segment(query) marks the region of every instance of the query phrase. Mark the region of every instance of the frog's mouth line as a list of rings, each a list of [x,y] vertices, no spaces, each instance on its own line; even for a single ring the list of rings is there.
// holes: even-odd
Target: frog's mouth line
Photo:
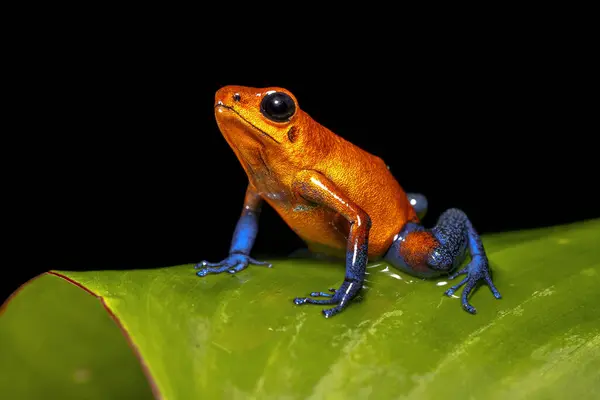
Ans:
[[[265,132],[261,129],[256,126],[246,119],[239,113],[233,108],[222,103],[223,102],[219,102],[215,105],[215,109],[219,107],[222,107],[227,109],[233,112],[237,115],[244,121],[254,128],[278,144],[282,144],[270,135]]]

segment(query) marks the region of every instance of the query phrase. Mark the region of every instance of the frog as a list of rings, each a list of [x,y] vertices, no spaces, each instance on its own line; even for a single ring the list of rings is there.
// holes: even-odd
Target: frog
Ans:
[[[471,303],[470,297],[477,285],[486,284],[496,299],[502,298],[492,279],[490,264],[481,237],[465,212],[458,208],[451,208],[441,213],[434,225],[428,227],[422,222],[428,210],[428,199],[424,194],[405,192],[383,159],[365,150],[320,124],[301,108],[295,95],[286,88],[274,86],[260,88],[249,86],[227,85],[218,89],[215,95],[214,114],[218,129],[237,158],[248,179],[241,213],[235,227],[227,257],[217,262],[201,261],[194,266],[199,277],[224,273],[236,274],[252,265],[272,268],[272,263],[255,259],[251,255],[259,229],[260,213],[265,204],[271,207],[306,245],[309,252],[345,262],[344,280],[337,289],[320,290],[292,300],[295,305],[323,305],[322,314],[327,318],[333,317],[349,307],[364,288],[367,265],[374,260],[382,260],[401,271],[421,279],[430,279],[447,276],[450,281],[462,276],[462,280],[444,291],[446,296],[453,296],[462,287],[461,306],[467,313],[476,314],[477,310]],[[465,263],[468,254],[471,260]]]

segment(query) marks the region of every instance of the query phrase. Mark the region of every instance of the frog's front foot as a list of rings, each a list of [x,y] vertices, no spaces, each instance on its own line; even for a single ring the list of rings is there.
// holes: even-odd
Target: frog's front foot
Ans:
[[[468,301],[468,297],[472,291],[479,282],[484,281],[489,287],[492,293],[496,299],[500,299],[501,296],[491,279],[487,257],[480,255],[475,255],[467,266],[463,269],[449,276],[449,279],[454,279],[459,275],[465,274],[467,275],[462,281],[448,289],[445,293],[448,296],[452,296],[461,286],[465,285],[464,289],[463,289],[461,302],[464,309],[471,314],[476,314],[476,309]]]
[[[195,273],[201,277],[211,274],[216,274],[224,272],[235,273],[247,268],[250,264],[272,267],[272,263],[266,262],[258,261],[245,254],[237,253],[232,253],[225,259],[216,263],[212,263],[205,261],[203,261],[195,265],[196,269],[202,268]]]
[[[309,304],[322,304],[320,305],[336,304],[336,306],[332,308],[322,310],[323,315],[327,318],[331,317],[337,314],[347,307],[349,303],[358,293],[362,287],[361,283],[354,280],[346,279],[339,289],[328,289],[332,293],[322,292],[314,292],[310,293],[310,297],[298,297],[293,300],[296,305]],[[316,299],[311,297],[323,297],[326,299]]]

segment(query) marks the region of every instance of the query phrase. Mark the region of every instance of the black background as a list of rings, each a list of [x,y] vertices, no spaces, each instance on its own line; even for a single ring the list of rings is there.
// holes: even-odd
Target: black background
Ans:
[[[218,130],[213,115],[214,92],[223,85],[282,86],[294,92],[304,110],[326,127],[385,160],[405,190],[424,193],[431,204],[425,222],[430,226],[442,211],[452,206],[465,210],[481,234],[554,225],[600,216],[596,193],[597,158],[595,92],[590,85],[590,68],[584,54],[569,47],[557,48],[557,43],[501,42],[433,49],[429,46],[379,43],[364,49],[340,50],[333,45],[325,50],[290,42],[284,51],[269,46],[206,46],[193,38],[161,41],[138,34],[109,40],[101,36],[94,40],[45,42],[42,36],[16,60],[13,81],[19,87],[11,102],[17,123],[6,134],[4,182],[6,232],[2,299],[34,275],[52,269],[74,270],[150,268],[221,259],[226,255],[243,200],[247,177]],[[303,244],[269,207],[264,210],[254,254],[283,257]]]

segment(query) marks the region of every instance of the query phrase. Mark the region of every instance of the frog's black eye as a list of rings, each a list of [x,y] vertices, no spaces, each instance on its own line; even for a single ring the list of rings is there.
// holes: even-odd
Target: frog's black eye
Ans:
[[[289,120],[294,114],[296,110],[296,106],[292,98],[288,94],[281,92],[273,92],[266,95],[261,102],[261,111],[264,116],[275,122],[284,122]]]

